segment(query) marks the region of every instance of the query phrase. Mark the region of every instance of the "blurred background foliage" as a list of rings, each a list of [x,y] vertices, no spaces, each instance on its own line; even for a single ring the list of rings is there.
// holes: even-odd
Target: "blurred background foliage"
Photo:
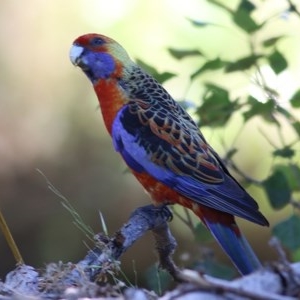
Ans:
[[[120,227],[134,208],[148,204],[149,200],[135,179],[127,172],[124,164],[113,150],[109,136],[105,131],[92,88],[80,71],[72,67],[67,54],[72,42],[79,35],[90,32],[98,32],[112,37],[122,44],[129,54],[159,79],[173,96],[183,104],[198,121],[207,140],[227,162],[232,171],[259,203],[262,211],[272,224],[269,230],[239,219],[242,228],[261,260],[267,262],[277,257],[275,251],[267,245],[271,234],[278,236],[294,260],[300,257],[299,192],[300,172],[299,168],[300,46],[300,6],[287,0],[236,1],[194,0],[179,1],[169,0],[140,1],[134,0],[86,0],[44,1],[32,0],[21,6],[18,0],[3,0],[0,15],[0,68],[0,207],[7,220],[26,263],[41,268],[48,262],[61,260],[77,262],[87,251],[84,235],[73,225],[71,216],[62,206],[58,197],[48,189],[44,178],[36,169],[40,170],[77,210],[85,221],[96,232],[101,230],[98,210],[103,213],[110,235]],[[225,266],[230,264],[215,244],[211,241],[192,215],[187,217],[180,207],[174,207],[180,217],[174,219],[171,226],[179,245],[175,255],[178,265],[205,268],[215,274],[234,274]],[[133,283],[142,282],[154,272],[153,265],[156,259],[150,234],[136,244],[122,259],[122,270]],[[14,267],[14,260],[2,236],[0,236],[0,279]]]

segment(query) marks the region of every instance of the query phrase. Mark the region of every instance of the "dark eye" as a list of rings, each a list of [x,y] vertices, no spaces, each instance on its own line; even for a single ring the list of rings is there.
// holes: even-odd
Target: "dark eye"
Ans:
[[[103,39],[99,37],[96,37],[92,39],[90,43],[92,46],[100,46],[104,44],[105,43]]]

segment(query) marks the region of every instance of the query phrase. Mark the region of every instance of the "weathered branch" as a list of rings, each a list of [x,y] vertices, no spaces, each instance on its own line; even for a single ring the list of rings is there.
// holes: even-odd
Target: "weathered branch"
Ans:
[[[300,264],[290,264],[282,254],[281,260],[269,267],[233,281],[222,280],[210,277],[191,270],[180,270],[173,262],[172,255],[176,246],[176,242],[170,231],[167,222],[171,217],[170,211],[165,207],[146,206],[138,209],[132,214],[129,220],[112,238],[99,234],[96,238],[96,247],[88,252],[84,259],[76,264],[72,263],[66,263],[48,264],[41,275],[32,267],[24,265],[19,266],[7,275],[5,282],[0,284],[0,300],[9,300],[24,296],[35,296],[35,299],[48,298],[56,299],[60,298],[75,299],[83,297],[96,299],[114,297],[127,300],[144,299],[158,299],[162,300],[181,299],[207,299],[214,300],[229,299],[233,300],[248,299],[260,300],[264,299],[277,300],[299,299],[300,291]],[[160,266],[168,271],[176,281],[181,282],[173,291],[166,293],[162,298],[151,292],[135,288],[127,288],[125,284],[117,280],[115,284],[109,284],[103,285],[108,274],[116,274],[119,267],[118,259],[134,242],[144,234],[147,230],[151,230],[155,240],[155,245],[159,258]],[[102,285],[96,284],[101,280]]]
[[[137,208],[132,214],[128,222],[122,226],[120,230],[115,233],[114,237],[110,239],[101,235],[97,236],[98,243],[99,246],[89,252],[87,256],[76,265],[81,269],[83,269],[86,275],[93,281],[95,280],[97,276],[103,274],[104,270],[100,267],[109,263],[110,267],[113,261],[119,259],[122,254],[136,241],[145,234],[146,230],[147,231],[152,229],[156,243],[156,248],[158,252],[161,266],[169,271],[176,279],[176,271],[177,269],[170,256],[172,255],[176,246],[176,242],[169,229],[167,222],[172,216],[172,214],[166,206],[156,207],[152,205]]]

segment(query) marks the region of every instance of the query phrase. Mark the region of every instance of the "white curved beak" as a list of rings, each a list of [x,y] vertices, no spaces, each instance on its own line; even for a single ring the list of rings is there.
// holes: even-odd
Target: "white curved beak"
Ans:
[[[69,55],[70,59],[73,65],[74,64],[76,67],[78,64],[78,60],[79,60],[81,55],[84,50],[84,48],[80,46],[74,45],[73,45],[70,50]]]

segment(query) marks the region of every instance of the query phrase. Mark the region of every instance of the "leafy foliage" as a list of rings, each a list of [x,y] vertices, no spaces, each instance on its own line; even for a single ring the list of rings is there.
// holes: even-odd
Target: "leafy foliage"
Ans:
[[[171,55],[177,59],[182,59],[189,56],[196,56],[194,55],[200,56],[204,55],[198,50],[197,49],[193,50],[188,50],[176,49],[170,48],[169,51]]]
[[[227,62],[223,61],[218,57],[218,58],[211,60],[206,61],[198,70],[191,75],[191,80],[195,79],[195,78],[203,73],[203,72],[208,71],[217,70],[222,68],[226,66]]]
[[[276,170],[273,174],[268,177],[263,183],[263,186],[268,196],[271,206],[275,209],[280,209],[287,205],[289,203],[291,195],[291,191],[284,173],[279,170]]]
[[[161,72],[163,73],[158,72],[155,68],[142,61],[138,59],[136,60],[137,64],[143,68],[146,72],[150,74],[156,78],[158,82],[163,83],[168,80],[175,76],[177,76],[176,75],[170,72]]]
[[[284,246],[293,251],[299,250],[300,248],[300,238],[299,240],[300,232],[300,217],[295,215],[292,215],[292,216],[273,227],[273,234],[279,238]]]
[[[233,29],[238,30],[243,37],[240,42],[248,46],[248,53],[243,56],[228,60],[219,55],[212,57],[206,54],[205,43],[200,44],[201,50],[193,48],[179,47],[172,47],[168,49],[171,56],[176,60],[182,61],[190,57],[199,58],[199,63],[195,65],[190,76],[190,83],[201,82],[204,92],[199,96],[201,100],[193,110],[199,119],[200,127],[208,127],[213,129],[226,127],[235,114],[240,114],[245,124],[257,120],[271,127],[276,136],[262,135],[273,148],[269,155],[272,160],[273,164],[268,174],[261,180],[255,180],[245,174],[233,161],[238,150],[234,145],[226,150],[225,161],[230,166],[243,178],[245,183],[258,185],[264,192],[273,211],[278,211],[289,206],[293,208],[293,214],[273,225],[272,234],[278,238],[291,255],[294,260],[300,260],[300,153],[299,149],[300,125],[299,115],[300,101],[300,86],[289,99],[285,100],[288,105],[281,105],[280,99],[281,95],[274,87],[269,85],[262,71],[263,68],[268,67],[276,77],[290,68],[289,62],[285,54],[281,49],[281,42],[286,40],[290,33],[286,32],[272,36],[265,36],[266,26],[270,26],[275,19],[273,15],[259,22],[253,17],[260,8],[250,1],[240,0],[235,8],[230,8],[228,2],[217,0],[206,0],[215,8],[221,10],[231,18]],[[232,89],[225,87],[220,79],[217,83],[203,82],[204,73],[208,78],[207,73],[213,78],[215,74],[226,76],[241,75],[255,81],[265,99],[261,98],[250,92],[238,97],[232,97]],[[214,276],[231,279],[235,271],[229,267],[219,262],[211,253],[209,255],[204,254],[201,260],[196,258],[195,268]],[[200,245],[211,243],[212,237],[202,224],[193,225],[190,217],[185,218],[181,216],[181,220],[190,227]],[[222,30],[229,30],[219,23],[193,19],[188,19],[192,27],[200,31],[212,27]],[[168,72],[159,73],[154,68],[144,64],[145,68],[162,83],[175,75]],[[287,12],[295,14],[300,20],[300,14],[290,1],[287,1]],[[288,129],[295,134],[295,139],[291,141],[291,135],[287,136],[284,132]]]
[[[251,55],[237,60],[233,62],[227,63],[227,65],[225,67],[225,71],[228,72],[243,71],[250,68],[258,63],[258,59],[262,57],[262,55]]]
[[[278,74],[283,71],[288,67],[288,64],[286,60],[282,54],[276,49],[275,49],[273,53],[268,57],[269,63],[271,67],[274,71],[277,75]]]
[[[300,90],[299,90],[291,97],[290,101],[291,105],[295,108],[300,108]]]
[[[203,103],[196,111],[197,115],[201,118],[201,126],[210,125],[208,126],[214,127],[223,126],[230,118],[233,111],[238,108],[238,102],[236,101],[230,100],[228,91],[220,87],[213,84],[205,84],[206,92],[203,98]]]
[[[278,221],[273,228],[272,233],[279,238],[283,245],[290,251],[294,259],[300,259],[300,219],[299,215],[300,203],[299,193],[300,187],[299,139],[300,135],[300,122],[296,112],[300,107],[300,88],[286,101],[291,105],[283,106],[279,100],[281,96],[274,87],[269,86],[262,72],[262,68],[268,66],[276,76],[289,69],[289,62],[284,52],[280,50],[280,43],[289,36],[289,32],[282,32],[281,34],[265,36],[266,25],[270,26],[277,17],[271,16],[260,22],[253,17],[260,8],[250,1],[240,0],[235,8],[228,7],[228,2],[215,0],[207,0],[212,6],[228,15],[232,21],[232,29],[237,29],[242,36],[241,42],[247,45],[249,50],[248,54],[228,61],[218,56],[214,57],[206,56],[205,44],[201,44],[201,50],[184,48],[170,48],[169,53],[175,60],[183,60],[189,56],[200,57],[199,66],[195,65],[195,70],[191,72],[190,78],[191,82],[200,81],[205,73],[211,73],[212,79],[215,72],[222,73],[225,77],[234,74],[242,74],[251,80],[255,79],[265,98],[264,101],[250,92],[240,97],[233,98],[230,89],[222,86],[222,79],[218,84],[206,82],[202,83],[205,91],[200,95],[201,101],[195,109],[195,113],[199,118],[201,127],[222,128],[230,121],[234,114],[239,113],[243,116],[244,123],[248,123],[258,119],[272,127],[277,136],[264,135],[265,138],[274,149],[270,154],[273,164],[269,173],[260,181],[254,180],[244,174],[233,162],[234,156],[237,151],[233,144],[232,149],[227,149],[226,160],[244,178],[245,182],[255,184],[264,190],[270,205],[275,211],[291,205],[295,210],[293,215],[282,221]],[[205,271],[220,275],[229,274],[227,269],[219,268],[213,259],[206,259],[200,264]],[[190,23],[195,29],[204,31],[213,26],[222,30],[227,30],[220,24],[192,19],[188,19]],[[210,240],[203,226],[197,225],[193,230],[197,240],[202,243]],[[290,1],[287,1],[287,13],[294,14],[300,18],[300,14]],[[295,133],[295,140],[290,140],[284,133],[288,127]],[[279,19],[281,14],[277,14]]]

